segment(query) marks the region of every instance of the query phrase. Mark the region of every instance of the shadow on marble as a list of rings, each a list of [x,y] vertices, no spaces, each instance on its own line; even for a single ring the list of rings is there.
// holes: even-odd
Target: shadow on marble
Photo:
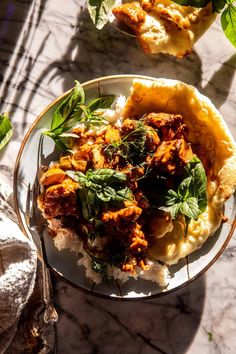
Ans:
[[[227,100],[233,80],[236,68],[236,54],[233,54],[227,61],[223,62],[219,69],[215,72],[206,85],[201,90],[202,93],[209,97],[214,97],[214,102],[215,106],[219,109],[224,103]]]
[[[47,0],[35,0],[27,1],[20,0],[16,1],[3,1],[0,5],[0,45],[1,49],[0,68],[0,82],[3,81],[5,71],[6,71],[13,53],[17,45],[18,40],[23,28],[25,29],[21,44],[21,46],[14,57],[14,61],[11,65],[12,67],[12,71],[9,75],[10,79],[14,76],[16,68],[20,59],[23,57],[27,58],[29,53],[23,50],[25,45],[28,40],[28,33],[33,26],[35,31],[36,30],[40,22],[44,7]],[[4,102],[5,98],[8,96],[8,92],[10,87],[9,82],[5,82],[1,95],[0,102]],[[21,89],[14,100],[15,104],[19,101],[17,96],[22,94]],[[32,14],[37,11],[37,17],[32,21]],[[25,21],[28,15],[29,16],[28,21]]]
[[[66,63],[70,66],[70,70],[81,82],[101,76],[120,74],[136,74],[177,79],[183,78],[186,82],[195,85],[201,83],[202,64],[200,58],[196,52],[189,56],[183,59],[177,59],[171,56],[162,54],[154,55],[149,55],[144,53],[135,39],[125,35],[109,24],[101,31],[95,29],[89,17],[85,8],[78,17],[77,30],[61,61]],[[65,79],[64,86],[65,90],[71,87],[71,82]],[[74,53],[77,47],[77,55],[72,59],[72,53]]]
[[[0,46],[1,50],[0,67],[0,71],[1,81],[3,80],[5,69],[6,71],[11,56],[17,42],[20,33],[23,26],[25,17],[26,17],[31,4],[22,3],[20,7],[12,1],[5,1],[0,3],[0,12],[1,16],[0,21]],[[11,36],[9,39],[9,32],[11,32]],[[14,28],[12,27],[14,22]],[[18,16],[20,19],[19,21]]]
[[[83,294],[63,281],[53,276],[55,295],[55,303],[60,316],[56,327],[57,345],[57,353],[62,354],[66,353],[101,354],[152,354],[156,353],[165,354],[184,354],[190,346],[199,328],[205,300],[205,276],[199,278],[180,290],[160,298],[136,302],[110,301]]]
[[[103,76],[119,74],[137,74],[176,79],[180,79],[194,85],[201,85],[202,62],[196,51],[184,59],[179,59],[166,55],[148,55],[143,52],[135,40],[121,33],[115,28],[108,24],[103,30],[99,31],[95,29],[89,17],[86,9],[82,9],[79,13],[73,36],[71,36],[70,41],[59,59],[51,62],[42,72],[34,86],[25,106],[29,108],[36,94],[38,85],[43,81],[47,81],[49,85],[53,82],[62,81],[63,90],[64,92],[73,87],[75,78],[83,83],[88,80]],[[30,61],[28,69],[30,73]]]

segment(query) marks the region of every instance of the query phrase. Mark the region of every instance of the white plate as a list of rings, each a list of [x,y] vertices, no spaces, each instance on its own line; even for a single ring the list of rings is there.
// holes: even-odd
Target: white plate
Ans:
[[[124,283],[118,282],[111,280],[108,282],[96,285],[90,280],[86,278],[83,266],[77,266],[78,257],[75,254],[65,250],[60,252],[55,248],[52,238],[45,232],[44,236],[48,265],[58,274],[75,286],[84,291],[100,296],[109,297],[115,299],[141,299],[149,297],[163,295],[175,290],[187,284],[194,279],[205,272],[216,260],[224,250],[234,231],[236,224],[235,216],[236,212],[236,204],[235,195],[229,199],[225,205],[225,215],[228,217],[229,221],[223,224],[213,237],[209,238],[203,246],[185,259],[181,260],[178,265],[170,267],[171,279],[167,289],[160,288],[157,284],[150,281],[138,280],[130,280]],[[25,219],[25,212],[28,184],[33,185],[37,170],[37,161],[39,141],[42,130],[50,128],[51,121],[53,112],[58,106],[60,102],[68,93],[67,92],[49,105],[39,116],[35,121],[26,135],[23,141],[16,161],[14,179],[14,192],[17,212],[20,225],[25,234],[29,237],[31,237],[30,231],[28,230]],[[86,94],[87,101],[92,100],[100,94],[129,95],[133,78],[143,78],[152,80],[156,80],[150,77],[127,75],[100,78],[82,84]],[[43,164],[47,164],[51,161],[57,159],[59,155],[52,140],[45,136],[41,156]]]

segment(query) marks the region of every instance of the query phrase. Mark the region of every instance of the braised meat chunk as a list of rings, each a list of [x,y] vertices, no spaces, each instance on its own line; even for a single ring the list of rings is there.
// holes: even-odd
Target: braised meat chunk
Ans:
[[[44,186],[49,186],[58,183],[62,183],[65,177],[65,172],[61,169],[56,166],[56,167],[49,169],[42,175],[40,179],[40,183]]]
[[[175,139],[184,138],[186,138],[187,128],[187,127],[183,122],[182,116],[178,114],[178,115],[163,113],[150,113],[145,117],[145,121],[151,126],[155,128],[157,128],[161,135],[162,139],[162,140],[167,141]]]
[[[181,138],[182,139],[177,139],[170,141],[163,141],[156,151],[153,157],[152,162],[152,166],[156,166],[160,171],[166,172],[170,174],[177,174],[182,171],[183,166],[189,162],[193,156],[191,147],[185,140]]]
[[[102,221],[106,223],[107,222],[113,222],[118,223],[122,220],[129,221],[135,221],[138,219],[142,212],[142,209],[138,207],[134,206],[129,206],[131,207],[124,208],[114,212],[109,211],[103,214],[102,217]]]
[[[112,11],[114,15],[119,21],[124,23],[128,26],[132,28],[136,33],[140,31],[140,26],[144,23],[146,15],[146,12],[142,10],[141,5],[137,2],[132,2],[117,7],[112,10],[114,11]]]
[[[39,196],[38,201],[38,205],[41,210],[46,218],[54,218],[59,216],[68,215],[80,215],[77,206],[77,200],[76,191],[78,190],[79,184],[69,179],[64,179],[63,183],[53,185],[48,188]]]

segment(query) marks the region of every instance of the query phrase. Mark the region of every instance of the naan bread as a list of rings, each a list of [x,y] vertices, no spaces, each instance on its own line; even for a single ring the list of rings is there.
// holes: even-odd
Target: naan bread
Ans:
[[[173,230],[169,231],[161,238],[157,238],[155,243],[149,253],[149,257],[161,260],[169,264],[176,263],[179,259],[184,257],[198,248],[205,242],[208,237],[214,233],[219,226],[222,220],[222,207],[226,200],[234,193],[236,186],[236,144],[220,113],[211,102],[208,98],[202,95],[193,87],[179,81],[166,79],[158,79],[154,81],[137,79],[133,81],[130,95],[127,100],[122,114],[124,118],[133,118],[138,119],[146,113],[153,112],[163,112],[168,113],[181,114],[184,122],[189,129],[188,140],[192,145],[193,152],[197,154],[202,161],[206,170],[207,178],[207,183],[208,205],[206,211],[200,215],[197,221],[191,220],[188,230],[187,237],[184,233],[184,220],[180,218],[173,222]]]
[[[178,57],[182,57],[192,51],[193,44],[197,41],[210,26],[216,18],[216,14],[212,12],[212,7],[210,3],[205,7],[200,9],[188,6],[181,6],[169,0],[142,0],[141,3],[137,2],[132,2],[118,6],[113,9],[114,16],[120,21],[132,28],[145,52],[150,53],[167,53]]]

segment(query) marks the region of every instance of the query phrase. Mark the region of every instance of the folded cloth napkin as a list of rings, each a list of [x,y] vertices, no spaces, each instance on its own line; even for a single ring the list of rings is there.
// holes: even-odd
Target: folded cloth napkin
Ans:
[[[22,233],[17,224],[17,219],[13,207],[13,199],[11,189],[4,182],[0,181],[0,354],[19,353],[51,353],[54,345],[54,330],[43,322],[43,314],[44,305],[42,299],[41,283],[42,279],[40,264],[37,265],[37,256],[36,249],[33,243]],[[35,349],[36,347],[41,349]]]
[[[22,234],[17,225],[3,215],[0,214],[0,336],[5,332],[5,336],[1,336],[0,341],[0,353],[2,349],[1,344],[4,349],[4,347],[14,335],[16,330],[17,321],[34,288],[37,259],[35,249],[26,237]]]
[[[37,259],[36,249],[30,240],[25,237],[15,222],[15,216],[10,202],[11,195],[9,187],[4,183],[0,181],[0,353],[2,353],[8,346],[15,334],[19,317],[29,298],[32,293],[34,287],[36,271]]]

